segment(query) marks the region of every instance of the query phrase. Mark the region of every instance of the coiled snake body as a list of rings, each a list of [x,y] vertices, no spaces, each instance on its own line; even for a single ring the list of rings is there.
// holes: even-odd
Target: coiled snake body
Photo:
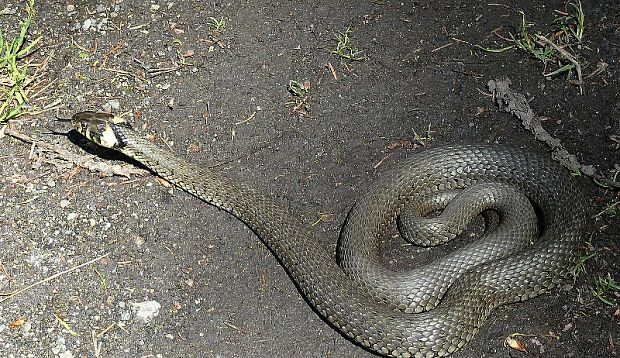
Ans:
[[[143,164],[165,179],[201,199],[236,216],[252,229],[280,260],[304,296],[323,318],[360,345],[383,355],[398,357],[424,357],[447,356],[464,346],[475,334],[492,309],[501,304],[528,299],[548,290],[563,278],[576,257],[584,229],[585,205],[580,190],[564,170],[549,160],[525,152],[488,145],[460,145],[436,148],[417,154],[390,170],[357,201],[349,214],[339,246],[343,268],[333,261],[330,254],[318,243],[295,215],[245,184],[235,181],[221,173],[189,163],[156,146],[136,133],[123,120],[108,114],[81,112],[72,117],[74,129],[98,144],[119,151]],[[533,243],[518,244],[520,252],[510,253],[502,241],[473,247],[473,252],[459,252],[460,257],[429,268],[436,270],[412,284],[401,280],[402,272],[391,272],[380,264],[378,237],[389,227],[404,205],[414,197],[434,196],[439,191],[471,187],[476,183],[489,183],[501,189],[521,191],[533,205],[541,223],[534,225],[533,232],[540,231]],[[488,251],[496,255],[489,262],[466,268],[459,267]],[[518,209],[514,226],[518,228],[527,214]],[[482,197],[493,196],[482,189]]]

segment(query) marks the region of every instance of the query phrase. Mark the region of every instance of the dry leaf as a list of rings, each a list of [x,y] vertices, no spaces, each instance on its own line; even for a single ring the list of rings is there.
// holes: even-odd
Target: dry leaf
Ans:
[[[17,319],[9,324],[9,328],[14,329],[16,329],[20,327],[24,324],[26,320],[24,319]]]
[[[187,153],[197,153],[201,150],[200,149],[199,145],[195,143],[190,143],[192,144],[189,144],[186,150]]]
[[[527,351],[524,345],[519,341],[511,337],[506,337],[505,341],[505,345],[517,351],[527,353]]]
[[[176,302],[173,302],[172,307],[171,309],[172,313],[177,313],[182,307],[182,305],[178,302],[174,301]]]
[[[161,185],[167,188],[173,187],[172,186],[169,182],[162,178],[158,177],[156,179],[159,183]]]
[[[398,140],[388,143],[387,148],[388,149],[394,149],[398,147],[408,148],[412,148],[415,146],[413,142],[410,140],[404,139],[400,139],[402,140]]]

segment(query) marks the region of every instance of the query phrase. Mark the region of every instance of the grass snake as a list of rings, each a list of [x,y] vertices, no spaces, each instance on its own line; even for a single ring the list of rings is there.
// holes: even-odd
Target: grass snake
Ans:
[[[254,231],[279,260],[306,299],[320,316],[354,342],[381,355],[397,357],[426,357],[447,356],[461,348],[472,338],[494,307],[507,303],[522,301],[540,294],[557,285],[575,262],[584,232],[585,202],[580,190],[568,173],[549,159],[524,151],[490,145],[456,145],[434,148],[415,154],[390,169],[355,202],[343,227],[338,247],[340,266],[294,213],[248,185],[228,177],[224,173],[192,164],[157,146],[134,131],[127,122],[108,113],[81,112],[71,117],[74,129],[99,145],[118,151],[146,166],[163,178],[206,202],[232,214]],[[421,234],[420,244],[427,244],[447,240],[462,231],[462,218],[492,209],[500,213],[497,226],[489,243],[473,243],[439,263],[427,265],[422,273],[390,270],[383,265],[379,241],[403,209],[410,205],[422,213],[416,216],[431,223],[413,224],[414,235],[439,227],[442,234]],[[423,214],[443,209],[450,198],[460,204],[444,208],[458,223],[453,226],[432,218],[422,218]],[[460,192],[474,191],[474,200]],[[518,242],[521,231],[529,232]],[[506,223],[509,229],[500,229]]]

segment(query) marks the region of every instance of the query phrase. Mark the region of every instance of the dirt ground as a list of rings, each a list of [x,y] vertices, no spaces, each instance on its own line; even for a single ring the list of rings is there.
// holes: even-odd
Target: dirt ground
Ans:
[[[497,142],[549,153],[512,115],[498,111],[484,86],[491,79],[509,77],[515,91],[525,94],[547,130],[583,163],[594,165],[608,179],[618,172],[620,123],[620,4],[616,1],[582,1],[587,26],[581,54],[584,64],[584,95],[563,76],[545,80],[543,64],[516,50],[493,54],[475,49],[474,44],[500,49],[508,44],[493,33],[517,33],[522,10],[535,31],[546,33],[553,29],[554,9],[564,9],[564,1],[507,1],[490,4],[474,1],[323,1],[243,2],[106,0],[97,2],[68,0],[37,3],[29,38],[43,37],[36,59],[50,58],[43,77],[50,85],[40,103],[57,103],[61,118],[83,110],[103,110],[126,114],[140,131],[153,136],[190,161],[226,169],[233,177],[251,183],[297,211],[328,249],[334,249],[342,222],[359,192],[388,167],[424,148],[459,142],[474,143]],[[0,141],[0,293],[6,294],[103,255],[92,264],[64,274],[0,302],[0,357],[372,357],[322,321],[301,297],[283,269],[249,229],[233,217],[165,185],[151,174],[107,177],[78,167],[40,143],[46,143],[86,159],[133,168],[110,153],[75,146],[76,138],[49,134],[49,128],[68,130],[55,123],[56,110],[14,120],[10,128],[37,140],[33,145],[6,135]],[[531,301],[497,308],[472,341],[454,357],[614,357],[620,350],[619,304],[607,305],[593,295],[597,279],[609,275],[620,283],[619,243],[620,213],[612,207],[620,201],[617,191],[606,189],[583,177],[577,177],[587,193],[590,225],[584,255],[591,255],[577,280]],[[17,35],[23,14],[20,1],[9,1],[0,17],[0,29],[7,39]],[[336,46],[335,34],[348,28],[361,61],[348,61],[328,52]],[[133,307],[151,300],[160,313],[144,323]],[[528,354],[504,347],[505,338],[517,332]],[[286,88],[292,80],[310,87],[296,97]],[[614,303],[620,299],[611,289],[605,296]],[[396,257],[415,260],[413,250]],[[589,77],[601,62],[608,67]],[[219,32],[215,19],[226,21]]]

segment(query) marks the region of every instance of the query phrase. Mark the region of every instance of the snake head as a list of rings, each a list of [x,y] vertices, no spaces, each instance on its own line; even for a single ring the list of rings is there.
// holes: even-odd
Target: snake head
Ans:
[[[123,138],[120,128],[131,128],[128,122],[122,118],[109,113],[86,111],[77,113],[72,116],[71,121],[74,129],[88,139],[104,147],[114,149],[122,148],[125,144]]]

